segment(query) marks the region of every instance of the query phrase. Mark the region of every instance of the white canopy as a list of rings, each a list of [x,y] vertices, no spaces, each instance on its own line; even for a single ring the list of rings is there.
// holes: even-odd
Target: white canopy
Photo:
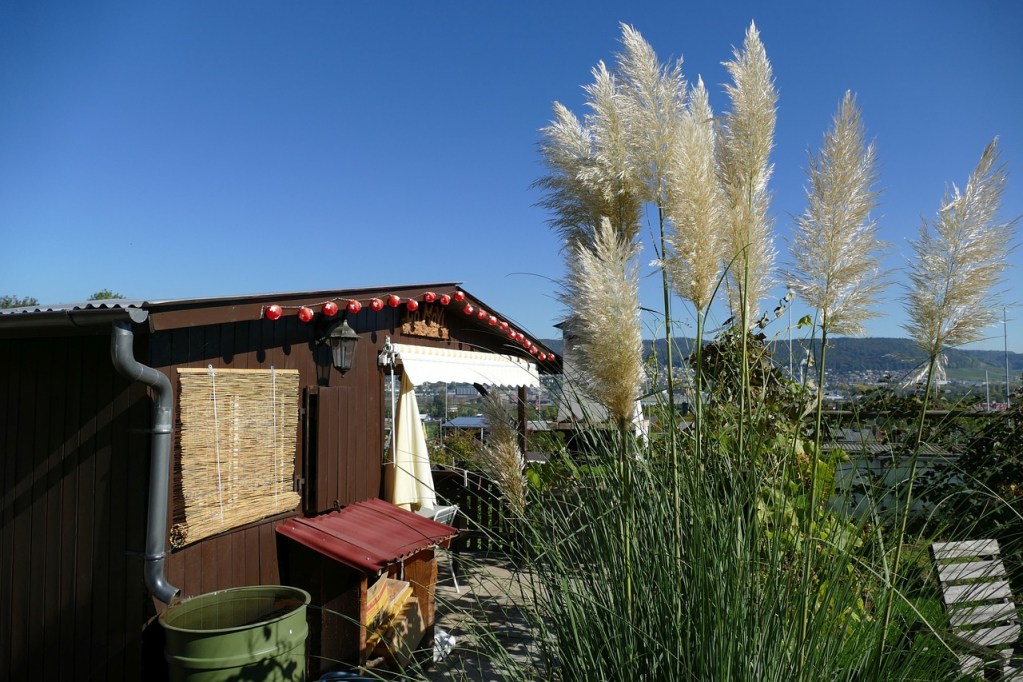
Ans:
[[[393,343],[392,348],[405,373],[414,385],[433,382],[472,383],[499,386],[540,386],[539,374],[535,363],[522,359],[500,354],[457,350]]]

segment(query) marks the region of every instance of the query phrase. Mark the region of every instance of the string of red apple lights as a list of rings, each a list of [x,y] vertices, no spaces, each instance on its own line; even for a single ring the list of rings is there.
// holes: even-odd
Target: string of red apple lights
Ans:
[[[419,297],[423,303],[447,306],[453,303],[464,303],[462,310],[465,315],[474,316],[480,321],[505,333],[510,340],[518,343],[539,361],[543,362],[556,359],[554,354],[541,351],[537,345],[520,331],[515,330],[509,323],[481,308],[477,308],[466,300],[466,294],[459,289],[450,294],[437,294],[433,292],[426,292]],[[285,306],[273,304],[262,307],[260,316],[272,321],[280,320],[285,310],[298,309],[297,318],[304,323],[308,323],[314,320],[316,313],[313,308],[318,306],[322,314],[329,318],[336,316],[340,310],[338,303],[345,299],[338,297],[318,304],[297,306]],[[348,314],[357,315],[366,307],[373,311],[382,311],[384,307],[397,308],[402,305],[403,299],[395,294],[391,294],[384,298],[372,298],[365,304],[357,299],[348,299],[345,308]],[[406,309],[411,312],[418,310],[421,302],[416,298],[409,298],[403,300]]]

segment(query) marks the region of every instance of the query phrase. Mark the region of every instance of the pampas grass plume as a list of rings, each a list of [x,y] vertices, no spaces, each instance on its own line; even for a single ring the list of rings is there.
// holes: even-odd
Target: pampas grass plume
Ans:
[[[666,210],[673,227],[667,239],[673,251],[664,261],[674,289],[681,298],[691,302],[699,312],[710,305],[721,274],[721,257],[724,247],[724,238],[720,229],[724,215],[721,195],[715,172],[715,140],[713,114],[702,78],[698,80],[689,98],[688,109],[679,126],[679,142],[676,166],[671,173]]]
[[[678,146],[679,121],[685,110],[686,83],[681,70],[681,60],[662,66],[650,45],[634,27],[621,24],[623,51],[618,56],[618,71],[621,75],[624,99],[623,110],[627,120],[628,141],[633,167],[644,189],[643,199],[659,204],[663,201],[670,169],[673,165]]]
[[[524,458],[518,444],[518,435],[515,429],[513,419],[498,393],[492,392],[483,398],[483,413],[487,417],[489,436],[480,453],[479,463],[484,473],[497,483],[506,502],[515,513],[521,515],[525,509],[526,493],[524,474]]]
[[[638,302],[638,286],[635,259],[638,247],[616,234],[609,221],[605,218],[596,233],[593,250],[578,244],[570,270],[566,302],[574,312],[568,323],[577,340],[576,347],[588,393],[601,402],[620,425],[632,419],[642,380],[642,341]]]
[[[775,251],[771,235],[772,223],[767,213],[770,198],[767,187],[773,168],[767,161],[772,148],[776,116],[777,94],[774,87],[771,65],[755,24],[750,24],[742,50],[734,50],[734,60],[725,63],[733,82],[725,87],[733,108],[724,118],[719,132],[718,155],[718,174],[724,191],[727,221],[726,230],[728,245],[726,264],[729,269],[729,302],[732,313],[748,329],[756,316],[759,303],[770,287]]]
[[[883,245],[878,239],[876,221],[870,217],[879,195],[873,189],[878,177],[875,147],[866,143],[859,109],[852,93],[846,92],[818,154],[810,158],[808,171],[807,208],[797,219],[792,251],[794,262],[790,280],[796,292],[820,313],[822,325],[828,333],[859,335],[865,333],[863,323],[875,314],[870,307],[886,284],[877,265]]]
[[[1006,181],[1004,166],[998,163],[997,137],[986,147],[963,192],[954,185],[948,190],[933,222],[923,221],[918,238],[912,244],[916,259],[909,272],[910,286],[904,302],[910,320],[904,327],[933,361],[945,346],[955,346],[980,340],[984,329],[997,321],[996,307],[991,299],[993,288],[998,284],[1005,269],[1017,220],[999,221],[997,217]]]

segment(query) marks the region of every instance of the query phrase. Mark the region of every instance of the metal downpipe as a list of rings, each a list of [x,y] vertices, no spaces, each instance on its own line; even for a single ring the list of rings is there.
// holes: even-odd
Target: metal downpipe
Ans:
[[[180,590],[167,582],[164,571],[167,529],[168,495],[172,445],[173,403],[172,389],[169,379],[162,373],[137,361],[134,356],[132,323],[128,320],[120,320],[113,323],[111,341],[111,354],[114,366],[122,375],[132,381],[139,381],[153,388],[153,403],[151,415],[151,466],[150,471],[144,572],[145,584],[150,593],[164,603],[170,604]]]

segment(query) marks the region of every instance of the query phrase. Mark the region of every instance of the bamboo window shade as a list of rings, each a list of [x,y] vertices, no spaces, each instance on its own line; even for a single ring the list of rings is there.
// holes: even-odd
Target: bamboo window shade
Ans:
[[[294,509],[300,504],[300,496],[293,488],[299,414],[299,374],[297,370],[231,370],[230,369],[179,369],[179,407],[180,485],[174,485],[174,522],[170,534],[171,546],[180,547],[244,524]]]

